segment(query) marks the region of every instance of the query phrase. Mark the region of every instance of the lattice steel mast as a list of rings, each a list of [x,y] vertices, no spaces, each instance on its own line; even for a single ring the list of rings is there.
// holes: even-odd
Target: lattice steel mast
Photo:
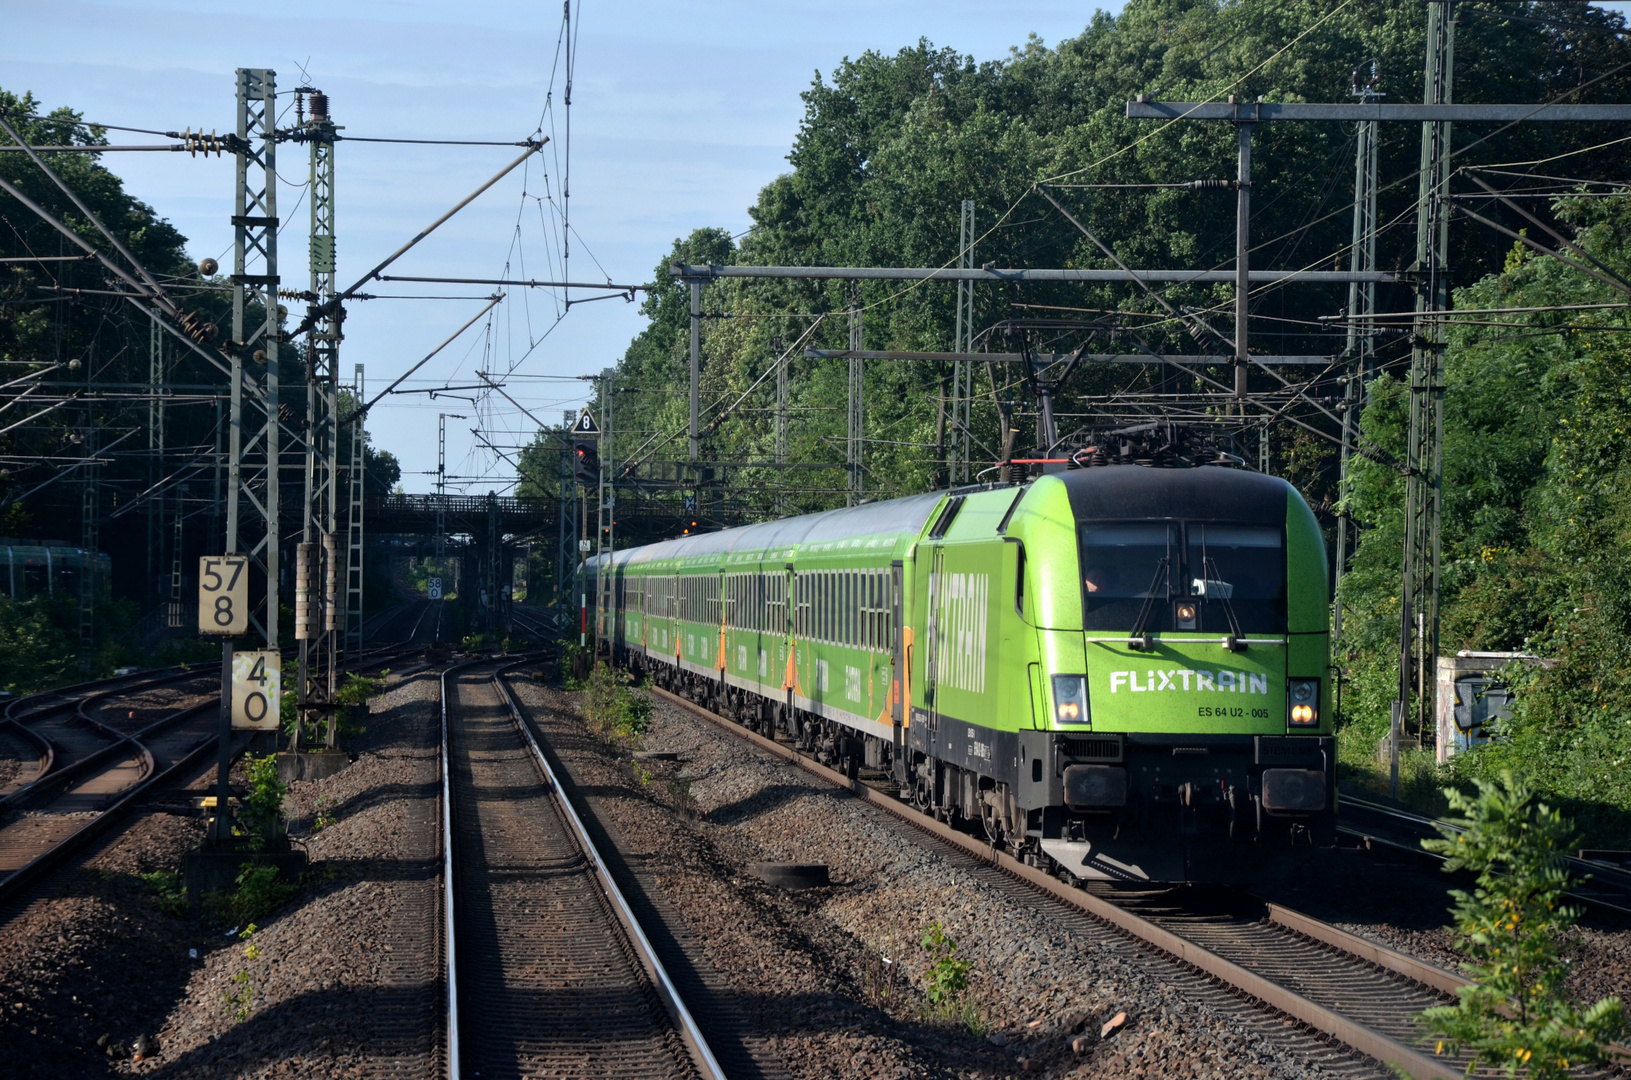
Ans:
[[[1448,271],[1446,266],[1451,122],[1442,119],[1423,122],[1417,215],[1416,296],[1410,383],[1410,424],[1406,463],[1405,538],[1402,572],[1398,701],[1393,706],[1390,736],[1390,791],[1397,797],[1401,730],[1415,690],[1418,730],[1422,731],[1432,702],[1428,668],[1438,655],[1442,488],[1443,357],[1444,335],[1440,313],[1449,309]],[[1428,4],[1427,53],[1424,75],[1424,105],[1448,105],[1453,100],[1454,0],[1435,0]]]
[[[306,350],[307,409],[304,495],[296,590],[296,635],[300,651],[300,708],[308,718],[327,711],[325,746],[335,745],[335,714],[329,707],[336,690],[341,619],[336,587],[341,557],[337,541],[338,455],[338,348],[342,335],[343,308],[335,303],[335,205],[334,162],[336,126],[330,117],[327,96],[312,88],[299,91],[309,105],[311,118],[300,125],[296,135],[309,146],[310,280],[308,320],[312,323]]]
[[[262,574],[265,588],[263,615],[251,614],[251,623],[271,649],[278,646],[279,483],[278,350],[281,332],[277,299],[276,103],[275,72],[269,69],[237,69],[236,189],[232,222],[234,226],[233,307],[228,455],[226,553],[245,553]],[[262,324],[251,332],[247,326],[252,305],[261,306]],[[251,262],[259,260],[261,274],[248,273]]]

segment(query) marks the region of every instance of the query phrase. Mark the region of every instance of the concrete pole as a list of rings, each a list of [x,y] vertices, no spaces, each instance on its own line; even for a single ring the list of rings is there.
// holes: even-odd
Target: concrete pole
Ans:
[[[691,281],[689,285],[690,301],[689,376],[689,461],[698,462],[700,455],[699,406],[700,371],[701,281]]]
[[[1244,123],[1238,125],[1238,157],[1235,332],[1235,397],[1242,400],[1247,396],[1249,270],[1250,266],[1249,251],[1252,124]]]

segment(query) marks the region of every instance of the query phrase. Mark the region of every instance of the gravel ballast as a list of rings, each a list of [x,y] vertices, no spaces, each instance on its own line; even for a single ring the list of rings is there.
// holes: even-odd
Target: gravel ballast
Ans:
[[[247,941],[215,932],[219,946],[195,967],[158,1029],[159,1053],[127,1069],[171,1077],[355,1076],[388,1073],[403,1065],[429,1068],[440,1046],[438,764],[439,689],[434,673],[393,683],[376,701],[367,734],[353,741],[358,757],[348,768],[323,781],[291,783],[286,807],[313,862],[297,899],[265,919]],[[321,813],[325,827],[311,832]]]
[[[741,1001],[763,1004],[757,1018],[789,1071],[809,1077],[992,1076],[1027,1070],[1072,1077],[1304,1077],[1387,1074],[1274,1017],[1248,1009],[1177,964],[1033,894],[994,871],[908,830],[885,815],[658,697],[642,749],[677,754],[677,762],[630,761],[572,721],[577,696],[518,680],[517,691],[581,786],[594,790],[621,837],[638,837],[632,853],[649,858],[663,890]],[[956,956],[972,963],[969,994],[975,1025],[926,1018],[924,991],[931,964],[920,939],[934,922],[957,944]],[[750,876],[749,863],[762,860],[827,864],[834,884],[830,888],[781,893]],[[1124,1011],[1125,1024],[1101,1040],[1100,1027]]]
[[[201,820],[158,812],[140,818],[81,867],[54,875],[36,897],[12,912],[0,928],[0,1065],[7,1077],[105,1077],[118,1054],[130,1054],[139,1039],[152,1037],[164,1021],[165,1007],[186,983],[195,965],[188,951],[211,948],[211,934],[181,915],[179,904],[167,903],[156,886],[140,876],[173,870],[203,835]]]

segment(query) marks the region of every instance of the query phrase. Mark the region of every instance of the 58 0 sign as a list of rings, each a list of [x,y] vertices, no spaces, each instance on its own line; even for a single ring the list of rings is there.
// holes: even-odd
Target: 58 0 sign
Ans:
[[[239,554],[213,557],[201,557],[199,565],[198,624],[200,634],[234,636],[247,632],[249,625],[248,579],[248,557]]]

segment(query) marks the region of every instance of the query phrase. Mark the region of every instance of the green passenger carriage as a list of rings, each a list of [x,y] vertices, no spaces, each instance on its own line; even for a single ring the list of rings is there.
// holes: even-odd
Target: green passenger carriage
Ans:
[[[616,661],[765,734],[780,733],[854,778],[864,769],[892,778],[903,796],[947,820],[965,823],[1037,865],[1058,864],[1077,877],[1122,880],[1214,880],[1236,875],[1267,850],[1332,841],[1336,811],[1326,549],[1307,502],[1284,480],[1222,466],[1155,468],[1119,464],[1063,470],[1027,482],[933,493],[665,541],[589,560],[598,639]]]

